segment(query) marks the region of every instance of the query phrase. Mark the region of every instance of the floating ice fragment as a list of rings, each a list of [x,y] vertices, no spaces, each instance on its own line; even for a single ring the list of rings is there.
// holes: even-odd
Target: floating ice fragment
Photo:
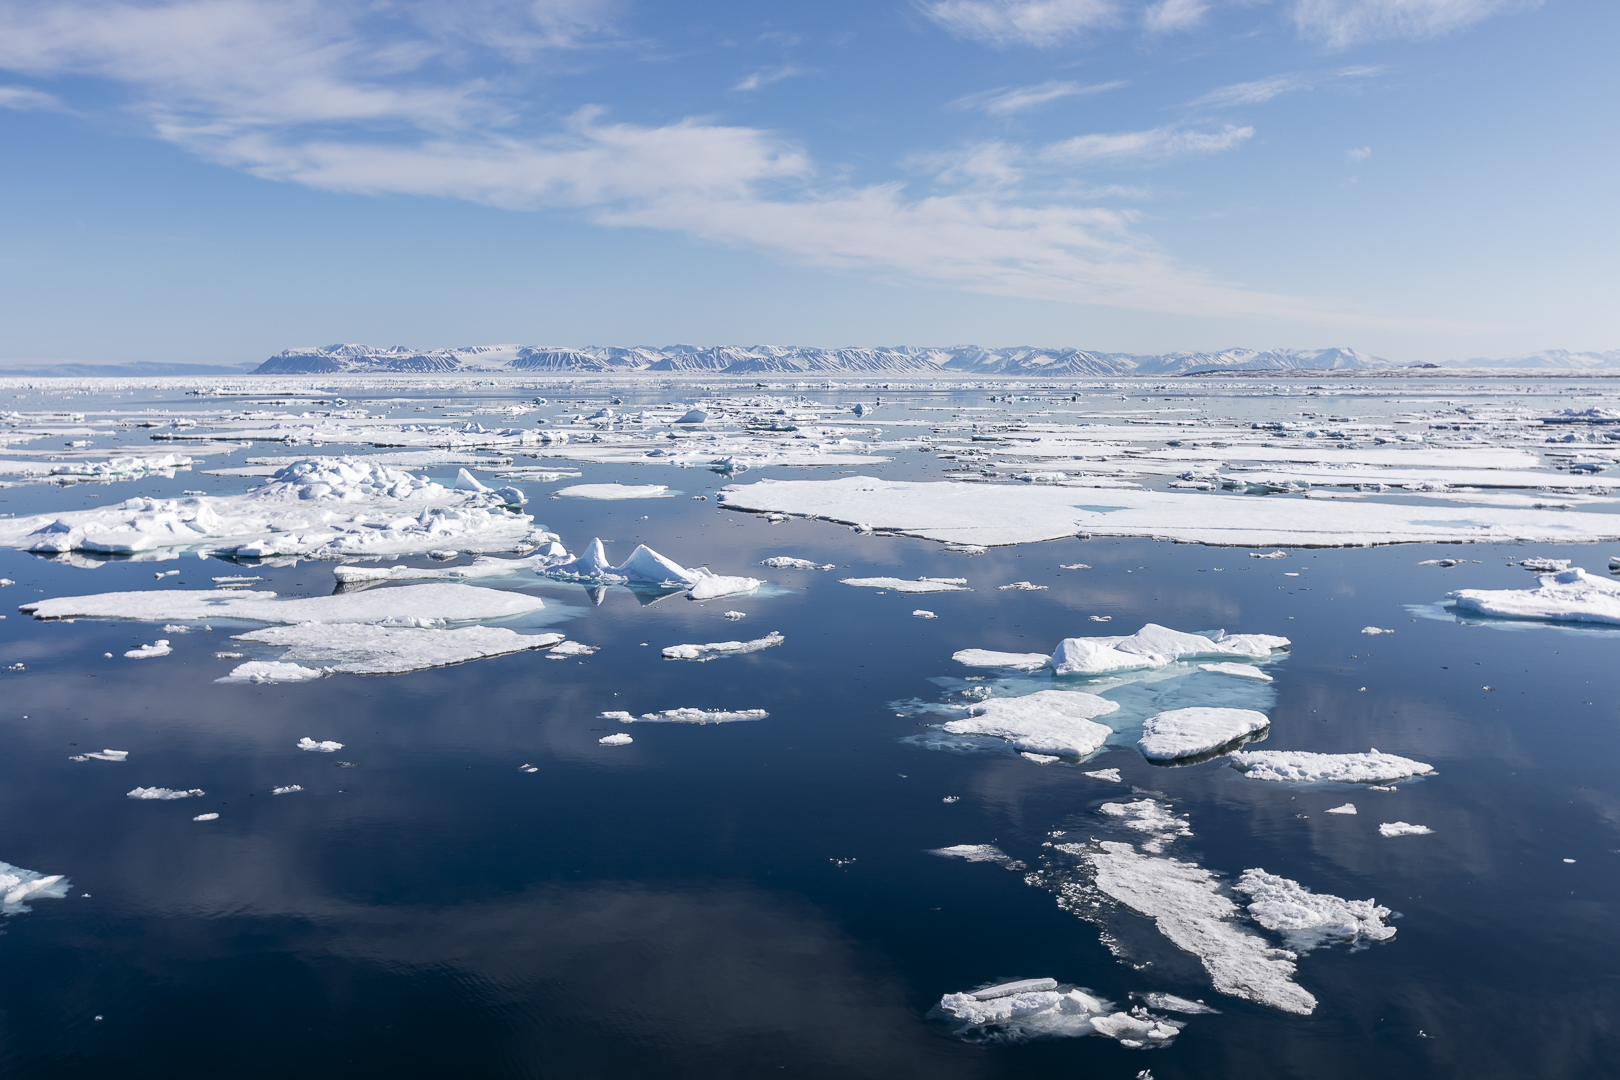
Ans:
[[[1380,906],[1373,900],[1345,900],[1332,895],[1315,893],[1295,881],[1257,869],[1246,869],[1233,886],[1234,891],[1249,896],[1248,915],[1265,928],[1282,933],[1292,949],[1303,954],[1331,939],[1352,940],[1359,938],[1381,941],[1395,937],[1396,930],[1383,922],[1391,913],[1389,908]]]
[[[236,640],[256,642],[285,648],[279,667],[268,667],[263,661],[241,665],[221,682],[262,681],[292,681],[316,678],[329,674],[397,674],[558,645],[565,637],[560,633],[520,634],[506,627],[466,626],[442,629],[430,627],[307,623],[291,626],[278,626],[236,635]],[[294,661],[321,666],[302,667]]]
[[[658,498],[667,497],[669,490],[666,485],[624,485],[616,483],[607,484],[590,484],[574,485],[556,490],[554,494],[562,496],[608,501],[646,498]]]
[[[1422,560],[1416,564],[1421,566],[1432,565],[1447,568],[1453,567],[1459,565],[1460,560],[1452,559],[1431,559],[1427,560]]]
[[[728,611],[724,613],[723,617],[729,620],[735,621],[746,617],[747,613],[740,611]]]
[[[1327,754],[1298,751],[1237,751],[1228,758],[1232,766],[1252,779],[1277,782],[1385,784],[1392,781],[1433,774],[1435,770],[1430,764],[1373,750],[1365,753]]]
[[[1111,622],[1112,616],[1105,616],[1091,615],[1089,617],[1090,621],[1101,623]]]
[[[564,659],[569,657],[594,655],[600,650],[600,646],[591,646],[570,640],[564,640],[551,647],[548,651],[548,659]]]
[[[935,619],[938,617],[934,612],[923,609],[915,609],[912,613],[913,617],[928,619]]]
[[[226,676],[215,681],[221,682],[275,683],[284,682],[295,682],[321,678],[326,675],[326,671],[305,667],[294,663],[278,661],[252,661],[237,666]],[[239,657],[241,653],[215,654],[226,657]]]
[[[178,570],[171,570],[154,573],[154,579],[160,579],[170,576],[176,576],[181,572]]]
[[[1092,718],[1116,711],[1119,703],[1081,692],[1046,690],[1020,697],[991,698],[972,706],[969,717],[948,722],[941,726],[949,734],[990,736],[1004,739],[1016,750],[1061,756],[1086,757],[1100,748],[1112,732],[1108,727],[1093,722]]]
[[[1620,626],[1620,581],[1589,575],[1579,567],[1541,576],[1539,587],[1532,590],[1460,590],[1446,594],[1457,611],[1504,618],[1549,621],[1586,622]]]
[[[1041,765],[1047,765],[1055,763],[1063,759],[1060,756],[1036,753],[1027,751],[1020,751],[1019,756],[1036,764]]]
[[[688,591],[688,595],[691,599],[700,601],[736,595],[753,591],[765,583],[762,579],[756,579],[749,577],[716,575],[700,570],[699,575]]]
[[[91,752],[70,756],[69,761],[81,762],[95,760],[113,762],[123,762],[127,760],[130,752],[126,750],[119,750],[105,749],[99,752]]]
[[[342,749],[344,744],[333,741],[316,741],[306,736],[300,739],[295,745],[299,750],[327,753],[332,753]]]
[[[638,717],[626,711],[607,711],[598,715],[598,719],[622,723],[648,722],[658,723],[716,724],[720,723],[763,720],[769,717],[769,713],[763,709],[741,710],[726,710],[687,708],[678,708],[643,714]]]
[[[66,897],[71,887],[71,882],[63,875],[43,875],[35,871],[25,869],[0,861],[0,913],[8,917],[30,911],[27,901],[31,900]]]
[[[377,624],[428,627],[518,616],[543,609],[543,599],[525,594],[452,583],[432,583],[408,587],[285,599],[270,592],[221,592],[213,589],[107,593],[47,599],[22,605],[22,609],[42,620],[65,618],[122,618],[156,622],[232,618],[265,623]]]
[[[602,737],[598,741],[600,745],[607,746],[618,746],[633,744],[633,738],[627,733],[621,732]]]
[[[972,845],[964,844],[929,850],[927,853],[941,857],[962,859],[969,862],[984,862],[1005,863],[1011,858],[995,845],[989,844]]]
[[[1151,992],[1141,993],[1133,992],[1130,996],[1141,1001],[1150,1008],[1179,1012],[1190,1015],[1219,1014],[1219,1010],[1213,1008],[1200,1001],[1194,1001],[1171,994],[1160,992]]]
[[[998,591],[1043,591],[1049,589],[1049,586],[1043,585],[1035,585],[1028,581],[1020,581],[997,587]]]
[[[215,812],[211,812],[197,815],[191,819],[195,822],[202,822],[218,820],[221,814]]]
[[[780,645],[786,638],[779,632],[774,631],[761,638],[748,641],[734,641],[676,645],[664,648],[661,653],[665,659],[707,662],[724,656],[748,653]]]
[[[1144,734],[1137,744],[1144,757],[1151,761],[1168,761],[1205,755],[1266,730],[1270,721],[1264,714],[1252,710],[1208,707],[1193,707],[1167,711],[1150,717],[1144,722]]]
[[[1122,778],[1118,768],[1106,769],[1087,771],[1082,774],[1088,777],[1106,782],[1123,783]]]
[[[1090,565],[1082,563],[1076,563],[1072,564],[1060,564],[1060,569],[1077,570],[1088,570],[1093,568]]]
[[[960,796],[947,796],[942,798],[942,802],[946,804],[953,804],[960,801]]]
[[[859,578],[840,579],[840,583],[858,587],[883,589],[901,593],[930,593],[956,591],[968,591],[965,586],[965,579],[940,579],[920,578],[915,581],[890,577]]]
[[[1520,561],[1519,565],[1525,569],[1537,572],[1560,572],[1570,569],[1573,560],[1566,559],[1531,558]]]
[[[1425,835],[1430,834],[1434,831],[1426,826],[1406,823],[1402,821],[1379,824],[1379,834],[1384,837],[1393,837],[1407,835]]]
[[[1200,670],[1213,673],[1260,682],[1267,683],[1274,681],[1272,676],[1253,665],[1228,662],[1199,665]]]
[[[128,798],[140,800],[171,800],[202,796],[206,793],[201,789],[178,790],[161,787],[136,787],[127,793]]]
[[[1037,1038],[1097,1035],[1115,1039],[1123,1046],[1135,1049],[1169,1046],[1184,1023],[1154,1016],[1140,1009],[1127,1013],[1081,988],[1061,989],[1053,979],[1032,979],[942,997],[936,1011],[939,1015],[951,1018],[956,1035],[989,1042],[1016,1041]]]
[[[1365,635],[1377,635],[1394,633],[1394,629],[1384,629],[1373,626],[1368,626],[1363,628],[1360,632]]]
[[[1284,559],[1290,556],[1288,552],[1281,550],[1275,550],[1268,553],[1250,552],[1248,557],[1259,559]]]
[[[1340,815],[1357,815],[1357,809],[1353,803],[1346,803],[1339,806],[1327,809],[1325,813]]]
[[[760,565],[776,569],[813,570],[830,570],[836,568],[836,564],[816,564],[809,560],[783,556],[764,559]]]
[[[166,624],[161,628],[165,633],[182,634],[189,633],[190,627],[180,624]]]
[[[153,644],[140,646],[124,653],[124,657],[139,659],[160,657],[170,655],[172,650],[168,639],[158,639]]]
[[[1288,638],[1264,634],[1226,635],[1223,631],[1213,638],[1176,631],[1150,622],[1135,634],[1127,636],[1076,637],[1064,639],[1050,657],[1057,675],[1100,675],[1123,671],[1163,667],[1180,660],[1227,656],[1266,659],[1289,644]]]
[[[272,788],[271,795],[281,795],[291,793],[300,792],[304,790],[301,785],[295,784]]]
[[[1036,653],[1012,653],[978,649],[964,649],[953,653],[952,658],[956,662],[972,667],[1002,668],[1016,670],[1031,671],[1038,670],[1047,666],[1049,659],[1046,654]]]
[[[1100,814],[1118,819],[1124,827],[1145,834],[1147,838],[1142,843],[1143,850],[1156,854],[1161,853],[1165,845],[1172,843],[1177,839],[1193,835],[1190,827],[1184,819],[1174,816],[1167,805],[1151,798],[1143,798],[1128,803],[1106,802],[1097,809]]]

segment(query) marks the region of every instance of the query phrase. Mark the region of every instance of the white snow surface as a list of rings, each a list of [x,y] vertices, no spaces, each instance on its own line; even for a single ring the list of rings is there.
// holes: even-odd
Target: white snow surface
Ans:
[[[647,713],[637,716],[625,711],[610,711],[599,714],[598,719],[624,723],[646,722],[652,723],[717,724],[731,722],[764,720],[769,717],[768,711],[760,709],[744,710],[724,710],[692,708],[686,707]]]
[[[1620,518],[1610,514],[1489,507],[1448,510],[1443,518],[1429,505],[1338,501],[1114,489],[1103,492],[1040,484],[985,484],[950,481],[892,481],[854,475],[833,480],[762,480],[725,489],[727,508],[821,518],[950,543],[1001,545],[1040,542],[1086,533],[1097,536],[1164,537],[1189,542],[1234,546],[1342,547],[1407,542],[1601,542],[1620,539]]]
[[[307,622],[428,627],[512,617],[541,610],[545,603],[537,596],[452,583],[437,583],[301,598],[279,598],[275,593],[183,589],[109,593],[48,599],[21,605],[21,609],[39,619],[78,618],[119,618],[161,622],[233,618],[262,623],[294,624]]]
[[[1392,912],[1371,900],[1346,900],[1328,894],[1314,893],[1296,881],[1255,868],[1246,870],[1233,885],[1233,890],[1250,898],[1247,908],[1249,916],[1266,929],[1282,933],[1290,948],[1303,954],[1331,939],[1350,941],[1360,938],[1377,941],[1389,940],[1397,931],[1383,922]]]
[[[972,667],[1001,668],[1025,671],[1033,671],[1046,667],[1050,657],[1041,653],[1012,653],[978,649],[966,649],[955,652],[952,656],[953,661]]]
[[[1324,811],[1326,813],[1340,815],[1357,815],[1357,809],[1353,803],[1346,803],[1339,806],[1330,808]]]
[[[913,580],[888,577],[859,578],[839,579],[840,583],[858,587],[882,589],[903,593],[932,593],[956,591],[968,591],[965,585],[944,580],[923,578]]]
[[[251,661],[235,666],[229,674],[215,682],[250,683],[273,683],[306,681],[325,677],[326,671],[309,668],[293,663],[277,661]]]
[[[553,493],[561,496],[600,500],[620,500],[668,497],[669,488],[664,485],[624,485],[616,483],[574,485],[559,489]]]
[[[688,591],[688,596],[694,600],[706,600],[727,597],[751,592],[765,583],[762,579],[747,577],[706,574],[697,578]]]
[[[1253,665],[1228,662],[1215,663],[1199,665],[1200,670],[1260,682],[1270,682],[1274,681],[1272,676]]]
[[[629,745],[633,743],[633,737],[627,733],[619,732],[602,737],[598,740],[599,745],[608,746],[616,746]]]
[[[1433,832],[1431,828],[1421,825],[1407,823],[1402,821],[1379,824],[1379,832],[1382,837],[1393,837],[1409,835],[1427,835]]]
[[[1459,590],[1448,593],[1447,598],[1457,611],[1511,619],[1578,622],[1620,625],[1620,581],[1589,574],[1580,567],[1541,576],[1539,587],[1529,590]]]
[[[1118,1010],[1113,1003],[1094,996],[1082,988],[1061,989],[1054,979],[1022,980],[978,991],[943,995],[937,1009],[957,1021],[959,1034],[980,1033],[1001,1040],[1097,1035],[1118,1040],[1121,1045],[1134,1049],[1169,1045],[1182,1028],[1184,1022]]]
[[[938,619],[937,613],[923,609],[915,609],[912,613],[913,617],[928,619]]]
[[[684,644],[666,647],[661,651],[664,659],[706,662],[725,656],[748,653],[780,645],[786,638],[780,633],[774,631],[761,638],[748,641],[713,642],[704,644]]]
[[[314,752],[331,753],[343,749],[343,743],[332,741],[317,741],[307,736],[302,738],[295,744],[297,749]]]
[[[1072,691],[1046,690],[1019,697],[992,697],[972,706],[968,717],[947,722],[941,728],[950,734],[1001,737],[1019,751],[1083,758],[1099,750],[1112,732],[1110,728],[1093,722],[1092,718],[1114,712],[1120,707],[1117,703],[1091,694]]]
[[[1123,782],[1120,772],[1118,768],[1111,768],[1098,770],[1089,771],[1082,773],[1087,777],[1107,782],[1119,783]]]
[[[991,844],[963,844],[928,850],[928,853],[936,856],[961,859],[970,862],[985,862],[1006,863],[1010,857],[1002,850]]]
[[[1235,751],[1227,760],[1251,779],[1296,783],[1355,783],[1380,784],[1435,773],[1433,767],[1426,763],[1372,749],[1366,753],[1328,754],[1299,751]]]
[[[1097,809],[1100,814],[1117,819],[1128,829],[1145,834],[1146,839],[1141,842],[1144,851],[1155,854],[1161,853],[1166,845],[1193,834],[1187,821],[1173,814],[1168,806],[1151,798],[1143,798],[1128,803],[1106,802]]]
[[[828,570],[836,568],[836,564],[816,564],[809,560],[783,556],[768,558],[762,561],[761,565],[776,569],[815,570]]]
[[[27,901],[40,899],[65,898],[72,884],[64,875],[45,875],[0,861],[0,913],[8,917],[30,911]]]
[[[70,756],[69,760],[77,762],[95,760],[114,762],[122,762],[127,761],[130,752],[126,750],[105,749],[98,752],[91,752]]]
[[[128,798],[139,800],[172,800],[202,796],[206,793],[201,789],[188,789],[184,790],[159,787],[137,787],[126,793]]]
[[[1269,725],[1269,718],[1257,711],[1231,708],[1193,707],[1171,710],[1149,717],[1144,723],[1144,734],[1137,744],[1144,757],[1154,761],[1169,761],[1209,753],[1248,735],[1265,730]]]
[[[404,555],[452,545],[467,551],[508,551],[528,538],[532,530],[531,518],[507,508],[524,500],[518,489],[454,490],[362,457],[295,459],[247,494],[231,496],[201,495],[172,499],[138,497],[112,506],[0,520],[0,545],[45,553],[82,551],[120,555],[174,549],[257,558],[284,555],[326,559],[349,555]]]
[[[433,628],[343,624],[304,623],[286,626],[275,626],[234,636],[234,640],[252,642],[284,648],[278,666],[268,671],[262,661],[240,665],[220,682],[271,681],[319,677],[328,674],[399,674],[534,649],[549,649],[565,639],[559,633],[521,634],[504,627],[472,626]]]
[[[1149,623],[1133,635],[1078,637],[1064,639],[1052,654],[1050,661],[1056,674],[1093,676],[1125,671],[1163,667],[1178,661],[1211,657],[1235,656],[1263,660],[1289,644],[1288,638],[1264,634],[1226,635],[1223,630],[1215,638],[1186,633]]]
[[[172,650],[168,639],[157,639],[154,643],[138,647],[124,652],[124,657],[139,659],[160,657],[170,655]]]

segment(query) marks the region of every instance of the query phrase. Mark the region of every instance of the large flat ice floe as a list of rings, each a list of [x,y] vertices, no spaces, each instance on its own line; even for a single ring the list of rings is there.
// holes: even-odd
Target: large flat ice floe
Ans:
[[[1429,764],[1372,749],[1366,753],[1328,754],[1299,751],[1238,751],[1229,756],[1231,764],[1251,779],[1295,783],[1350,783],[1387,784],[1394,781],[1433,774],[1435,770]]]
[[[971,707],[969,717],[950,721],[942,725],[943,730],[954,735],[995,737],[1003,739],[1020,751],[1071,757],[1085,757],[1097,751],[1112,733],[1111,728],[1093,722],[1093,718],[1113,712],[1119,708],[1117,703],[1094,695],[1075,691],[1046,690],[1019,697],[990,698]]]
[[[1227,635],[1223,631],[1212,637],[1186,633],[1149,623],[1133,635],[1065,638],[1052,653],[1050,661],[1057,675],[1099,676],[1117,672],[1164,667],[1178,661],[1219,657],[1268,658],[1289,645],[1288,638],[1261,634]]]
[[[1186,1022],[1155,1016],[1140,1008],[1127,1012],[1079,987],[1065,988],[1052,978],[1041,978],[999,984],[974,991],[943,995],[937,1007],[939,1015],[950,1018],[957,1035],[989,1042],[1095,1035],[1115,1039],[1128,1048],[1168,1046]]]
[[[178,499],[135,498],[113,506],[0,520],[0,545],[45,553],[82,552],[126,554],[164,550],[189,550],[247,558],[295,555],[310,558],[411,554],[449,547],[465,551],[505,551],[536,541],[532,519],[516,509],[525,500],[518,488],[450,488],[362,458],[313,458],[293,460],[260,486],[240,496],[197,495]]]
[[[45,875],[0,861],[0,914],[9,917],[32,910],[26,902],[33,900],[66,897],[72,883],[63,875]]]
[[[1381,942],[1395,936],[1396,930],[1383,922],[1392,912],[1371,900],[1347,900],[1327,894],[1315,893],[1298,882],[1255,868],[1246,870],[1233,885],[1233,890],[1250,898],[1247,908],[1249,916],[1266,929],[1281,933],[1292,950],[1303,954],[1331,940],[1351,942],[1359,938]]]
[[[1449,606],[1458,612],[1509,619],[1589,623],[1620,625],[1620,581],[1589,574],[1579,567],[1541,576],[1538,588],[1527,590],[1457,590],[1447,594]]]
[[[1046,667],[1049,662],[1048,654],[1041,653],[1013,653],[979,649],[965,649],[954,652],[951,659],[966,666],[1028,671],[1034,671]]]
[[[470,626],[435,628],[309,623],[286,626],[275,626],[235,636],[235,640],[258,643],[284,649],[274,670],[259,662],[243,663],[218,682],[255,682],[300,681],[321,675],[339,674],[380,675],[400,674],[530,650],[550,649],[564,640],[562,633],[521,634],[504,627]]]
[[[958,591],[969,591],[965,584],[965,579],[952,579],[920,578],[913,580],[890,577],[866,577],[858,578],[839,579],[842,584],[858,587],[880,589],[903,593],[932,593]]]
[[[544,602],[537,596],[451,583],[439,583],[313,597],[283,598],[272,592],[201,590],[163,590],[107,593],[47,599],[20,605],[20,609],[42,620],[70,618],[104,618],[170,622],[233,619],[276,624],[317,623],[368,624],[397,627],[440,627],[450,624],[509,618],[542,610]]]
[[[616,483],[574,485],[559,489],[553,493],[559,496],[611,501],[650,498],[661,498],[669,496],[669,488],[664,485],[624,485]]]
[[[1164,762],[1204,756],[1266,730],[1270,721],[1263,713],[1244,709],[1200,707],[1171,710],[1149,717],[1144,724],[1144,733],[1137,745],[1144,757],[1151,761]]]
[[[945,542],[995,546],[1037,542],[1074,536],[1161,537],[1204,544],[1246,546],[1339,547],[1411,542],[1601,542],[1620,539],[1620,516],[1600,513],[1491,507],[1445,508],[1424,505],[1114,489],[1095,492],[1055,486],[882,480],[859,476],[828,480],[759,481],[726,489],[723,505],[731,509],[815,517]]]

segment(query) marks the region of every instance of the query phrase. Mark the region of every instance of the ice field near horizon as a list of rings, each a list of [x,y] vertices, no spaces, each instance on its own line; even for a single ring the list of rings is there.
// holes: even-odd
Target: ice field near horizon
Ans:
[[[278,376],[219,379],[0,380],[0,667],[9,750],[0,762],[0,942],[11,973],[0,996],[0,1074],[11,1077],[366,1075],[985,1078],[1582,1077],[1614,1074],[1620,820],[1620,383],[1604,379],[1387,378],[1350,372],[1317,378],[749,380],[689,377]]]

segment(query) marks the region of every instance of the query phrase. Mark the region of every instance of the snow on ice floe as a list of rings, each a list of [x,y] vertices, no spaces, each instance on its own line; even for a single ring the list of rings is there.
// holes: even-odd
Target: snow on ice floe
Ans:
[[[926,853],[941,857],[961,859],[970,862],[986,862],[1005,864],[1011,861],[1011,857],[993,844],[961,844],[930,850]]]
[[[731,509],[819,518],[945,542],[999,545],[1030,543],[1075,536],[1161,537],[1188,542],[1234,546],[1345,547],[1410,542],[1599,542],[1620,539],[1620,520],[1614,515],[1563,510],[1473,507],[1441,519],[1432,506],[1409,503],[1346,502],[1118,489],[1092,494],[1058,486],[967,483],[956,481],[891,481],[855,476],[831,480],[763,480],[726,489],[724,505]]]
[[[437,583],[313,597],[281,598],[272,592],[221,592],[210,589],[105,593],[34,601],[19,608],[39,619],[80,618],[118,618],[160,622],[234,618],[255,622],[287,624],[310,622],[432,627],[453,623],[508,618],[540,611],[545,603],[537,596],[452,583]]]
[[[1365,753],[1328,754],[1299,751],[1237,751],[1230,755],[1229,762],[1251,779],[1295,783],[1332,783],[1387,784],[1393,781],[1435,774],[1430,764],[1373,750]]]
[[[1374,636],[1396,632],[1392,629],[1385,629],[1374,626],[1366,626],[1359,632],[1364,635]]]
[[[1130,996],[1142,1001],[1147,1007],[1193,1015],[1205,1015],[1210,1014],[1219,1015],[1220,1011],[1209,1006],[1200,1001],[1194,1001],[1171,994],[1159,992],[1134,993]]]
[[[1200,670],[1258,682],[1270,682],[1274,681],[1272,676],[1251,664],[1243,664],[1228,662],[1204,664],[1199,665]]]
[[[139,800],[174,800],[192,797],[199,797],[207,794],[201,789],[171,789],[163,787],[137,787],[126,793],[128,798]]]
[[[596,500],[620,500],[669,497],[669,488],[664,485],[624,485],[616,483],[574,485],[556,490],[555,495]]]
[[[1346,803],[1339,806],[1330,808],[1324,811],[1326,813],[1340,815],[1357,815],[1357,809],[1353,803]]]
[[[1235,656],[1263,660],[1289,645],[1288,638],[1261,634],[1227,635],[1222,631],[1212,637],[1186,633],[1149,623],[1133,635],[1065,638],[1053,653],[1050,661],[1057,675],[1100,675],[1123,671],[1163,667],[1180,660]]]
[[[1144,757],[1151,761],[1164,762],[1203,756],[1267,730],[1270,720],[1262,713],[1251,710],[1228,708],[1193,707],[1172,710],[1149,717],[1144,724],[1144,734],[1137,744]]]
[[[294,663],[278,661],[251,661],[234,667],[229,675],[217,680],[217,682],[272,683],[301,682],[325,677],[327,673],[320,669],[308,668]]]
[[[125,651],[123,655],[127,658],[139,659],[160,657],[170,655],[172,650],[168,639],[157,639],[154,643],[140,646],[131,650]]]
[[[1046,591],[1050,586],[1042,585],[1036,585],[1028,581],[1018,581],[1006,585],[998,586],[998,591]]]
[[[934,1011],[948,1022],[958,1036],[982,1042],[1005,1042],[1057,1037],[1101,1036],[1117,1040],[1123,1046],[1134,1049],[1169,1046],[1186,1022],[1155,1016],[1140,1008],[1127,1012],[1079,987],[1065,988],[1052,978],[1019,980],[968,992],[945,994]]]
[[[1539,587],[1529,590],[1457,590],[1447,594],[1448,606],[1458,612],[1509,619],[1620,625],[1620,581],[1591,575],[1579,567],[1541,576]]]
[[[750,653],[782,644],[786,637],[780,633],[774,631],[761,638],[748,641],[715,642],[704,644],[684,644],[662,648],[662,655],[665,659],[707,662],[724,656]]]
[[[0,520],[0,545],[44,553],[84,552],[126,554],[178,549],[249,558],[295,555],[309,558],[420,553],[451,544],[468,551],[505,551],[533,542],[533,520],[511,508],[524,501],[518,489],[453,489],[362,458],[296,458],[257,488],[237,496],[194,496],[176,499],[134,498],[113,506]]]
[[[1393,837],[1411,835],[1429,835],[1434,831],[1426,826],[1406,823],[1402,821],[1379,824],[1379,832],[1382,837]]]
[[[1047,666],[1050,658],[1044,653],[1012,653],[978,649],[964,649],[953,653],[952,658],[956,662],[972,667],[1002,668],[1014,670],[1031,671],[1038,670]]]
[[[629,745],[633,743],[633,737],[626,733],[620,732],[601,737],[598,741],[599,745],[606,746],[618,746]]]
[[[771,715],[763,709],[740,710],[729,710],[686,708],[676,708],[637,716],[625,711],[608,711],[599,714],[597,719],[622,723],[679,723],[700,725],[764,720]]]
[[[840,583],[858,587],[881,589],[904,593],[931,593],[957,591],[969,591],[966,587],[964,579],[921,578],[914,580],[885,577],[858,578],[840,579]]]
[[[275,787],[271,790],[271,795],[280,795],[301,792],[305,789],[300,785],[295,784],[283,786]]]
[[[937,613],[923,609],[915,609],[912,613],[913,617],[928,619],[938,619]]]
[[[504,627],[473,626],[431,628],[372,625],[305,623],[267,628],[238,635],[232,639],[282,648],[281,660],[269,663],[257,661],[239,665],[219,682],[256,682],[297,681],[332,674],[384,675],[405,673],[535,649],[560,649],[565,637],[559,633],[521,634]]]
[[[591,656],[600,651],[600,647],[587,645],[576,641],[564,640],[551,646],[548,652],[548,659],[558,660],[578,656]]]
[[[295,745],[297,749],[311,752],[332,753],[342,749],[344,744],[333,741],[317,741],[307,736],[299,739]]]
[[[836,564],[816,564],[809,560],[783,556],[764,559],[760,565],[775,569],[818,570],[824,571],[836,568]]]
[[[1105,769],[1089,771],[1082,773],[1087,777],[1107,782],[1119,783],[1123,782],[1120,772],[1118,768]]]
[[[70,756],[69,761],[80,762],[95,760],[113,762],[123,762],[127,761],[130,751],[105,749],[98,752],[89,752]]]
[[[210,812],[196,815],[191,819],[195,822],[204,822],[218,820],[221,815],[217,812]]]
[[[1290,949],[1302,955],[1331,940],[1352,942],[1358,939],[1385,941],[1395,936],[1396,930],[1383,922],[1392,912],[1371,900],[1346,900],[1327,894],[1315,893],[1295,881],[1255,868],[1244,871],[1233,885],[1233,891],[1249,897],[1248,915],[1263,927],[1282,934]]]
[[[1143,850],[1155,854],[1162,853],[1164,846],[1178,839],[1193,835],[1190,826],[1184,819],[1173,814],[1168,805],[1151,798],[1143,798],[1128,803],[1106,802],[1097,809],[1099,813],[1115,819],[1126,828],[1146,835],[1141,842]]]
[[[953,735],[1002,738],[1016,750],[1057,756],[1083,758],[1099,750],[1113,731],[1104,725],[1093,722],[1093,718],[1113,712],[1120,707],[1117,703],[1094,695],[1073,691],[1046,690],[1019,697],[989,698],[970,707],[970,716],[941,724],[942,730]]]
[[[66,898],[72,883],[63,875],[45,875],[0,861],[0,913],[8,917],[31,911],[27,901],[41,899]]]

